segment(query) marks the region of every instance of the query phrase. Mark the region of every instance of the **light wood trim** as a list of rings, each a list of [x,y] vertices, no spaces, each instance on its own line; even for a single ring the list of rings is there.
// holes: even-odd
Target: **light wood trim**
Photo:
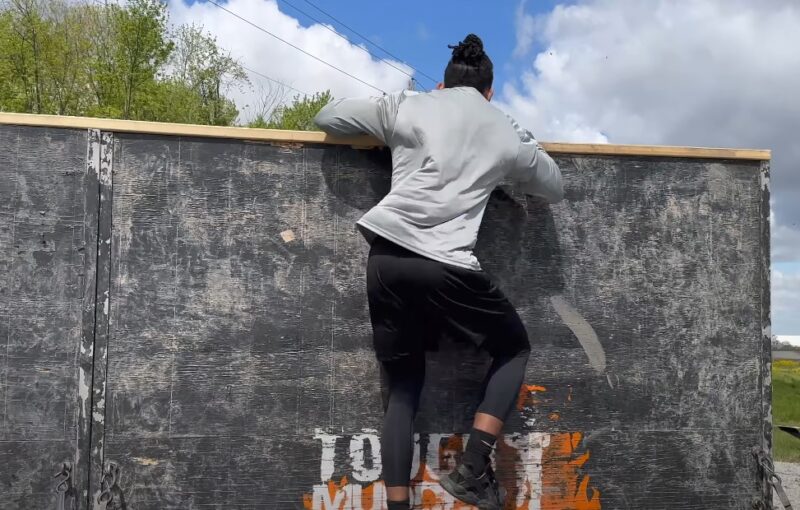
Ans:
[[[13,113],[0,113],[0,124],[9,124],[30,126],[95,129],[118,132],[156,134],[178,136],[188,136],[256,140],[283,143],[319,143],[364,146],[380,146],[380,141],[367,137],[333,138],[321,132],[313,132],[214,126],[97,118]]]
[[[125,120],[47,115],[10,113],[0,113],[0,124],[68,128],[97,129],[118,132],[239,139],[283,143],[315,143],[345,145],[360,147],[374,147],[382,145],[376,138],[364,136],[342,138],[333,137],[321,132],[275,130],[240,127],[227,127]],[[753,160],[771,160],[771,150],[684,147],[631,145],[554,143],[541,143],[550,154],[570,154],[636,156]]]
[[[702,158],[719,159],[771,160],[771,150],[753,149],[739,149],[669,146],[627,145],[602,144],[541,143],[549,153],[578,154],[666,157]]]

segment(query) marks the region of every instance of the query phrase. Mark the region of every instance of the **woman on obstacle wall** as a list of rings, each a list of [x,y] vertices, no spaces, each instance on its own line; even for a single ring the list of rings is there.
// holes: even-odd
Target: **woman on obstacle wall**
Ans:
[[[467,340],[486,350],[494,358],[484,381],[480,403],[461,463],[440,484],[456,498],[485,510],[499,510],[504,502],[491,467],[490,454],[518,395],[530,351],[527,333],[513,305],[481,268],[473,252],[484,211],[492,191],[506,177],[517,181],[525,192],[555,203],[564,198],[560,169],[531,134],[489,103],[493,95],[493,66],[478,36],[471,34],[455,47],[438,89],[428,93],[405,91],[377,98],[335,100],[321,110],[314,121],[331,135],[371,134],[385,143],[392,151],[393,168],[390,193],[358,221],[357,225],[371,246],[367,270],[367,289],[374,345],[386,390],[382,436],[382,455],[389,510],[408,509],[413,443],[413,423],[424,381],[426,350],[436,349],[438,337],[445,334]]]

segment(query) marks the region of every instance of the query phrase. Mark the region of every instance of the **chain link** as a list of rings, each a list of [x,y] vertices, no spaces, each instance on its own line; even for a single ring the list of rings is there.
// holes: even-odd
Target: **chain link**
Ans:
[[[794,510],[783,487],[781,477],[775,472],[773,462],[770,455],[769,457],[763,449],[754,449],[753,453],[756,458],[759,465],[764,471],[768,485],[775,490],[780,500],[784,510]]]

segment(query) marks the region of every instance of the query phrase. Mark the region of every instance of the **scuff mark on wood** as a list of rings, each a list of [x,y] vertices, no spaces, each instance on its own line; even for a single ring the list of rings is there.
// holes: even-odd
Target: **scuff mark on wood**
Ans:
[[[601,374],[605,371],[606,365],[606,358],[605,353],[596,333],[589,323],[566,300],[563,296],[556,295],[550,297],[550,301],[564,323],[574,334],[583,348],[588,358],[591,365],[597,373]]]

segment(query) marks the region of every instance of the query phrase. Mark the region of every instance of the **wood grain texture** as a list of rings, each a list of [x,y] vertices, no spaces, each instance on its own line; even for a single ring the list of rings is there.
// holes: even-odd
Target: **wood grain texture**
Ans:
[[[380,423],[380,388],[372,352],[364,282],[367,247],[354,228],[354,222],[389,190],[389,153],[316,145],[286,147],[229,140],[121,134],[115,138],[110,325],[104,456],[119,466],[117,493],[133,508],[325,508],[338,501],[348,508],[371,508],[378,459],[369,443]],[[516,304],[532,338],[533,352],[518,415],[509,422],[501,476],[519,508],[747,508],[766,498],[750,449],[765,442],[765,317],[765,202],[758,161],[576,155],[557,156],[567,183],[567,200],[551,208],[525,198],[506,185],[495,192],[486,213],[477,252],[484,265]],[[461,448],[452,433],[467,432],[486,358],[447,343],[429,358],[429,376],[418,421],[420,455],[430,472],[421,469],[418,507],[433,509],[435,470]],[[605,354],[605,368],[599,373],[553,303],[567,303],[595,332]]]
[[[0,124],[52,127],[98,129],[122,133],[133,133],[222,138],[227,139],[262,141],[291,144],[323,143],[337,145],[347,145],[362,148],[379,147],[383,145],[379,140],[368,136],[348,137],[332,137],[320,132],[275,130],[237,127],[228,127],[107,119],[32,114],[0,113]],[[721,148],[596,144],[560,143],[546,143],[542,145],[551,154],[571,154],[669,157],[719,159],[770,160],[772,155],[770,150]]]
[[[91,229],[97,225],[96,182],[87,170],[87,131],[0,126],[0,343],[0,488],[0,509],[72,507],[86,490],[87,473],[83,449],[88,440],[87,414],[89,382],[79,376],[85,367],[86,333],[92,329],[84,314],[87,303],[86,282],[93,288],[94,249]]]

